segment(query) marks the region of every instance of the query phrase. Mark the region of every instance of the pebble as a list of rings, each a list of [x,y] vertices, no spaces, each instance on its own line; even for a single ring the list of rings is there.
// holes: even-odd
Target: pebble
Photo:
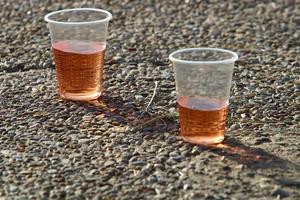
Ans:
[[[140,102],[143,101],[144,101],[145,98],[141,95],[135,95],[135,99]]]
[[[18,187],[14,185],[9,185],[9,192],[13,193],[17,191],[18,189]]]
[[[272,192],[272,196],[276,197],[279,198],[277,197],[281,198],[285,198],[290,196],[290,193],[280,188],[275,188]]]
[[[85,144],[89,143],[90,139],[79,139],[78,142],[78,144]]]
[[[262,137],[257,139],[256,140],[254,144],[256,145],[260,145],[260,144],[272,142],[272,140],[266,137]]]
[[[280,178],[276,180],[279,181],[277,182],[283,185],[292,187],[296,187],[300,188],[300,180],[298,180],[290,178]]]
[[[105,167],[109,167],[115,164],[115,162],[110,160],[106,161],[104,165]]]

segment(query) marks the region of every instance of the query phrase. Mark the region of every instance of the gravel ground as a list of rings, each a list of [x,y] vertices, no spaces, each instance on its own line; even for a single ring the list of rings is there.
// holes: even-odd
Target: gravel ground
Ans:
[[[0,199],[172,199],[300,199],[300,132],[299,83],[300,66],[299,23],[300,1],[229,1],[221,3],[217,1],[177,0],[171,1],[128,1],[61,1],[57,0],[37,1],[16,1],[0,0],[0,186]],[[182,142],[178,134],[177,117],[172,114],[176,109],[176,97],[173,73],[168,57],[169,53],[180,48],[201,46],[220,47],[234,50],[241,56],[235,67],[226,140],[221,144],[208,147],[192,145]],[[54,65],[51,58],[49,32],[42,18],[45,14],[55,10],[75,7],[96,7],[111,11],[114,17],[110,25],[105,70],[105,96],[98,100],[84,103],[62,101],[57,94]],[[159,81],[157,95],[147,113],[141,116],[151,97],[155,81]]]

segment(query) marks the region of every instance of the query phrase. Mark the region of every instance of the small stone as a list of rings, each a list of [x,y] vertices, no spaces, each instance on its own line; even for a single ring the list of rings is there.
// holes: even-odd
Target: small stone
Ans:
[[[18,189],[18,187],[14,185],[9,185],[9,191],[13,193],[17,191]]]
[[[275,197],[283,198],[291,196],[290,195],[290,193],[280,188],[275,188],[272,192],[272,194],[271,195]]]
[[[223,168],[223,170],[228,171],[232,170],[231,169],[231,167],[227,165],[226,164]]]
[[[136,42],[135,38],[132,38],[128,41],[132,44],[135,44]]]
[[[78,189],[77,190],[76,189],[74,193],[75,195],[76,196],[81,196],[82,194],[82,190]]]
[[[300,121],[300,115],[295,115],[293,116],[294,120]]]
[[[260,144],[272,142],[273,141],[269,138],[263,137],[259,138],[257,138],[254,144],[256,145],[260,145]]]
[[[105,167],[109,167],[115,164],[115,162],[111,160],[109,160],[105,162],[104,165]]]
[[[235,169],[239,169],[240,170],[244,169],[244,165],[242,164],[238,164],[240,165],[236,165],[235,168]]]
[[[170,114],[171,113],[176,112],[176,108],[173,107],[169,109]]]
[[[135,95],[135,99],[138,101],[143,101],[145,98],[141,95]]]
[[[114,64],[115,63],[122,63],[126,60],[125,59],[119,56],[117,56],[113,57]]]
[[[99,189],[103,192],[109,190],[111,187],[112,186],[106,185],[104,186],[103,186]]]
[[[8,156],[10,155],[10,150],[1,150],[0,153],[7,157]]]
[[[277,179],[277,182],[283,185],[292,187],[296,187],[300,188],[300,180],[297,180],[289,178],[279,178],[281,179]]]
[[[259,182],[259,186],[263,189],[271,189],[271,185],[272,181],[268,178],[261,178]]]
[[[192,189],[191,185],[189,184],[184,184],[183,189],[184,190]]]
[[[153,183],[157,181],[157,179],[155,175],[151,175],[146,179],[151,183]]]
[[[146,165],[146,162],[139,160],[131,162],[132,165],[138,166],[142,166]]]
[[[86,144],[91,140],[87,139],[79,139],[78,142],[78,144]]]
[[[218,200],[220,200],[225,199],[220,196],[221,195],[216,194],[213,194],[213,199]]]
[[[57,142],[56,145],[57,147],[62,148],[64,147],[64,143],[62,142]]]

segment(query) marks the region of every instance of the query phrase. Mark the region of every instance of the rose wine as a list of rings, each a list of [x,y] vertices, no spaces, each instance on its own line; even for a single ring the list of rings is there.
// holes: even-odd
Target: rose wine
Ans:
[[[221,142],[224,138],[225,124],[227,112],[228,103],[223,101],[209,98],[202,98],[184,97],[178,98],[179,116],[180,126],[181,130],[181,134],[184,140],[191,143],[200,144],[210,144],[217,143]]]
[[[61,97],[65,99],[76,100],[89,100],[94,99],[100,96],[102,89],[103,69],[105,49],[105,45],[95,42],[88,42],[72,40],[64,40],[53,44],[52,47],[56,67],[56,71],[58,80],[59,89]]]

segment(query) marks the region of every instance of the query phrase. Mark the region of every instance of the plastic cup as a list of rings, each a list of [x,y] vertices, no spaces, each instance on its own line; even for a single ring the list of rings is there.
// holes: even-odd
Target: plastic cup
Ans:
[[[224,138],[225,127],[230,90],[233,71],[234,63],[238,58],[237,54],[231,51],[217,48],[189,48],[176,51],[170,54],[169,58],[172,62],[174,67],[176,86],[178,97],[179,122],[180,122],[181,135],[184,141],[196,144],[212,144],[221,142]]]
[[[61,10],[50,13],[45,16],[45,21],[48,22],[48,26],[50,31],[53,55],[55,63],[59,91],[60,95],[63,99],[76,100],[90,100],[98,98],[101,94],[102,90],[104,57],[105,52],[108,24],[112,16],[108,11],[92,8],[78,8],[76,9],[69,9]]]

